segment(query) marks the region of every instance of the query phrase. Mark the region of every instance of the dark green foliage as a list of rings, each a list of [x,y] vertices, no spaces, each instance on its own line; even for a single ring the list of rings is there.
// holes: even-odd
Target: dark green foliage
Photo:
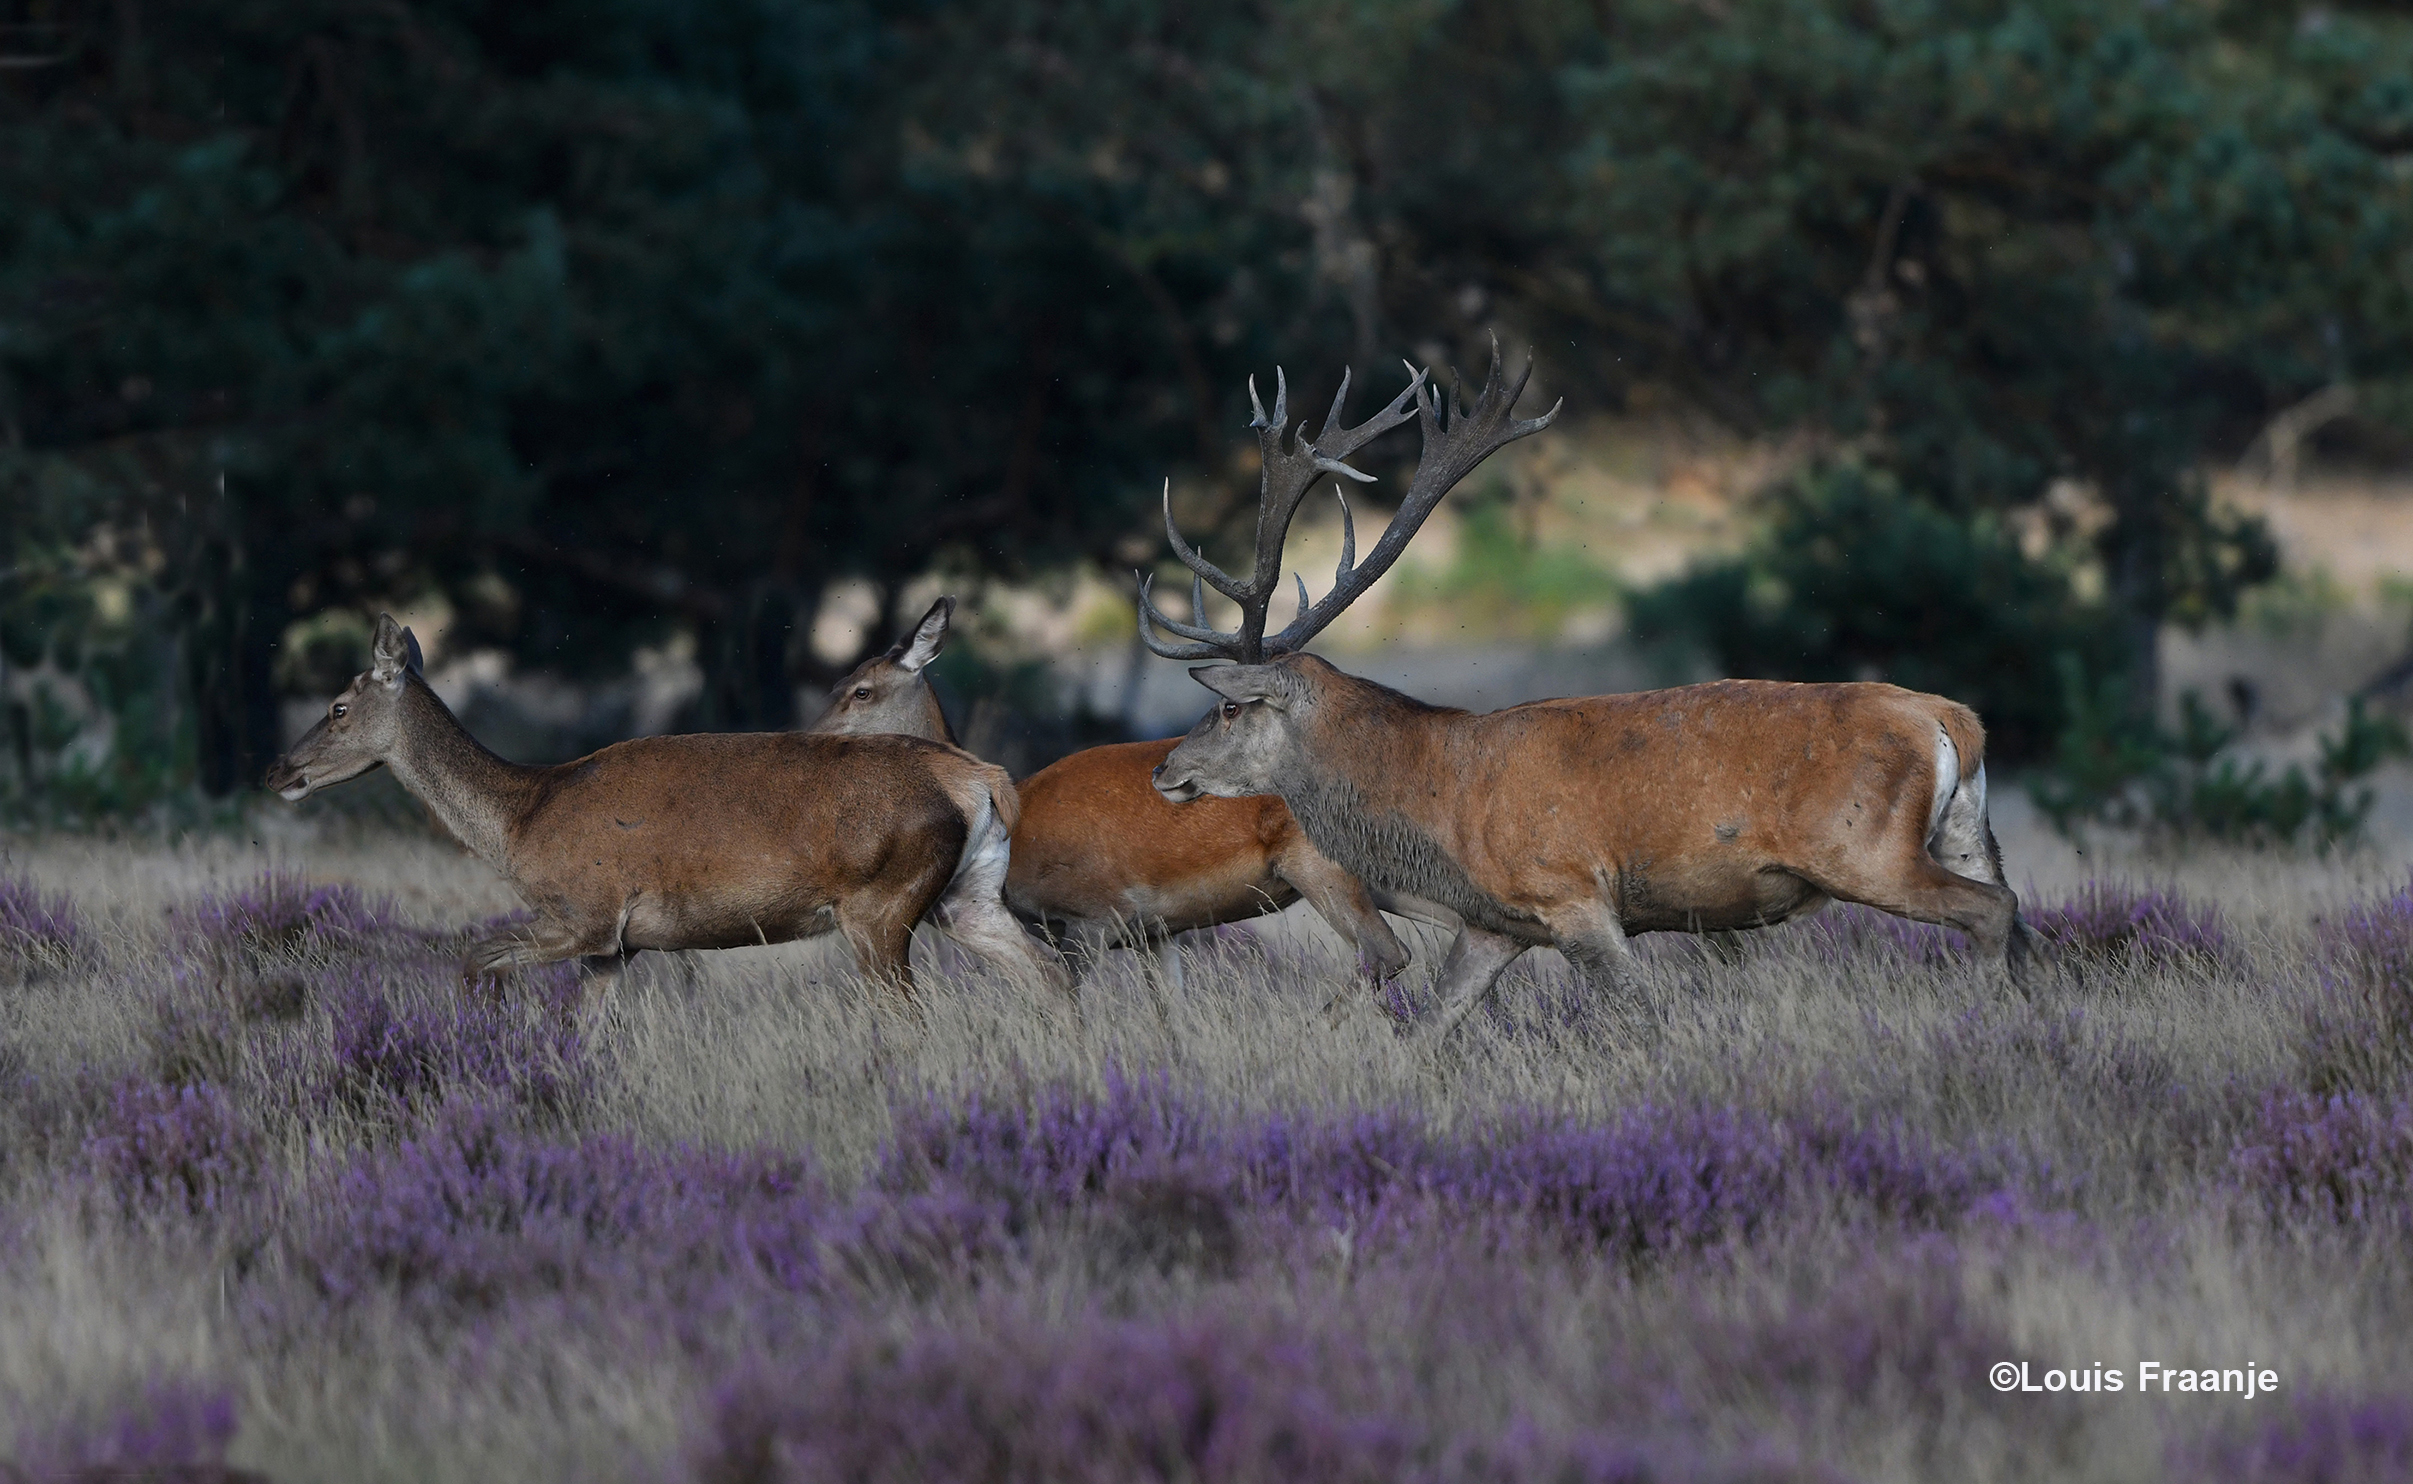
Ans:
[[[1644,642],[1681,642],[1706,648],[1733,674],[1807,680],[1881,679],[1950,696],[1976,708],[1988,726],[1990,752],[2014,759],[2034,758],[2051,746],[2069,720],[2054,668],[2058,658],[2096,660],[2114,643],[2104,611],[2077,601],[2062,573],[2027,559],[1997,519],[1963,520],[1904,494],[1890,476],[1840,465],[1811,473],[1774,495],[1766,527],[1747,552],[1639,594],[1630,603],[1632,630]]]
[[[2105,824],[2178,838],[2204,837],[2248,845],[2333,847],[2358,841],[2374,801],[2373,789],[2360,783],[2382,764],[2413,752],[2403,725],[2368,711],[2359,697],[2350,699],[2339,732],[2319,739],[2320,757],[2311,772],[2295,762],[2274,773],[2265,760],[2239,757],[2231,750],[2238,733],[2215,718],[2192,692],[2181,697],[2180,726],[2173,732],[2138,711],[2110,684],[2090,694],[2076,665],[2065,665],[2061,682],[2071,718],[2046,769],[2031,777],[2030,793],[2058,831],[2078,839],[2089,825]]]
[[[0,645],[8,788],[118,809],[196,780],[215,792],[249,783],[275,740],[279,686],[320,686],[332,654],[279,655],[294,622],[440,595],[462,640],[570,672],[618,668],[633,643],[687,630],[708,676],[692,725],[785,724],[796,685],[828,677],[803,641],[828,582],[859,574],[893,597],[909,574],[1148,561],[1158,481],[1185,471],[1240,495],[1241,376],[1286,359],[1315,403],[1339,360],[1463,359],[1494,322],[1522,332],[1577,413],[1648,386],[1759,434],[1803,430],[1965,531],[1958,545],[1990,573],[1999,517],[2063,478],[2093,489],[2114,518],[2084,539],[2138,690],[2148,690],[2154,625],[2220,616],[2272,563],[2261,529],[2212,509],[2197,471],[2310,390],[2349,381],[2381,418],[2413,374],[2413,181],[2396,164],[2413,132],[2413,26],[2385,8],[2002,0],[1421,4],[1288,0],[1184,8],[1117,0],[884,7],[855,0],[637,0],[499,5],[0,0],[0,461]],[[48,657],[63,704],[106,712],[118,741],[75,771],[26,680]],[[2059,692],[2044,684],[1994,725],[2033,751]],[[1862,641],[1911,666],[1920,636],[1870,632]],[[2022,678],[1953,672],[1990,695],[2017,695]]]

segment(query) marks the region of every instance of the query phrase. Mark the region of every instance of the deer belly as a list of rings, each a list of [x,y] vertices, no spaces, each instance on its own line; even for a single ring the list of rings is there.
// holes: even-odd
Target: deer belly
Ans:
[[[1822,908],[1829,899],[1812,884],[1782,868],[1721,862],[1671,864],[1646,860],[1627,861],[1615,874],[1614,903],[1626,932],[1677,931],[1719,931],[1772,925]]]

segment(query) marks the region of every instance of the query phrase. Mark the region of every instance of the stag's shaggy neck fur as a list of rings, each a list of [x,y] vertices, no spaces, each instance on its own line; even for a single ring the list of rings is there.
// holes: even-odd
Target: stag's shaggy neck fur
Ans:
[[[1534,942],[1548,939],[1537,918],[1482,891],[1443,844],[1437,829],[1456,800],[1447,729],[1430,724],[1470,716],[1461,710],[1433,706],[1375,682],[1347,674],[1312,655],[1283,662],[1296,669],[1314,668],[1313,699],[1296,704],[1295,721],[1303,746],[1294,749],[1277,788],[1316,847],[1340,866],[1375,886],[1445,905],[1473,926]],[[1336,769],[1321,759],[1341,760],[1354,766]]]
[[[546,770],[512,763],[489,751],[473,737],[420,676],[407,673],[398,699],[394,746],[382,760],[411,794],[420,799],[449,831],[478,857],[499,868],[507,864],[510,825],[521,815]]]

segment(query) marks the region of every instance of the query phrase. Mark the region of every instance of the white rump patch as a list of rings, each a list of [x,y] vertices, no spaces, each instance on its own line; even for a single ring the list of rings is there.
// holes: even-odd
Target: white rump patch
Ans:
[[[1010,834],[999,819],[992,800],[984,789],[977,810],[970,821],[965,846],[946,897],[953,898],[965,892],[992,897],[1000,896],[1010,863]]]
[[[1939,725],[1936,732],[1935,783],[1925,837],[1932,845],[1943,824],[1947,810],[1960,786],[1961,778],[1957,751],[1947,732]]]
[[[1931,809],[1927,844],[1931,855],[1948,870],[1972,880],[2003,886],[1988,843],[1987,780],[1982,760],[1973,773],[1962,777],[1956,748],[1938,727],[1937,786]]]

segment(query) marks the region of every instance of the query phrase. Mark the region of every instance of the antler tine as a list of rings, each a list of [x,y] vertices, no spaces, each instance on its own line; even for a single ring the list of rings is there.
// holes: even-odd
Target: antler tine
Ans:
[[[1341,428],[1341,419],[1351,380],[1351,369],[1345,367],[1340,383],[1330,408],[1323,428],[1315,441],[1321,443]]]
[[[1299,601],[1299,613],[1303,615],[1312,608],[1312,600],[1305,585],[1303,575],[1294,571],[1294,580],[1297,585]]]
[[[1135,574],[1139,579],[1139,635],[1146,646],[1160,657],[1184,660],[1232,657],[1231,643],[1237,636],[1224,634],[1202,626],[1182,623],[1163,614],[1152,602],[1152,575]],[[1186,644],[1170,644],[1157,639],[1154,629],[1159,627],[1179,637],[1199,641]]]
[[[1424,408],[1430,374],[1411,365],[1408,385],[1384,407],[1355,428],[1342,426],[1350,378],[1345,372],[1322,431],[1310,441],[1304,422],[1294,431],[1287,424],[1287,370],[1278,366],[1276,400],[1269,417],[1252,376],[1249,382],[1253,427],[1259,439],[1261,478],[1254,567],[1245,582],[1221,570],[1181,538],[1171,516],[1168,481],[1165,502],[1167,534],[1176,556],[1202,581],[1241,606],[1239,628],[1229,634],[1170,620],[1154,607],[1143,584],[1140,618],[1142,636],[1156,654],[1186,658],[1221,656],[1252,664],[1264,659],[1267,607],[1278,588],[1288,529],[1304,496],[1323,475],[1370,483],[1374,477],[1349,465],[1346,459],[1375,438],[1416,418]],[[1354,532],[1352,523],[1344,534],[1344,576],[1355,562]],[[1165,646],[1155,634],[1158,627],[1193,643]],[[1323,609],[1311,602],[1300,581],[1302,619]],[[1342,500],[1345,524],[1350,523],[1346,498]]]
[[[1346,585],[1355,562],[1355,545],[1352,513],[1342,488],[1336,484],[1333,490],[1339,502],[1344,523],[1342,550],[1336,576],[1336,584]]]
[[[1168,477],[1165,483],[1163,495],[1163,509],[1166,532],[1175,554],[1196,576],[1204,578],[1223,594],[1237,601],[1244,598],[1245,590],[1240,581],[1226,573],[1185,541],[1177,529],[1171,509]]]
[[[1258,395],[1253,374],[1247,379],[1254,416],[1250,425],[1254,429],[1272,428],[1278,431],[1287,425],[1287,388],[1284,368],[1277,364],[1277,398],[1273,415],[1269,420]]]
[[[1291,653],[1309,641],[1389,569],[1444,496],[1489,455],[1505,445],[1550,426],[1564,401],[1536,419],[1515,420],[1509,415],[1530,378],[1530,361],[1522,373],[1507,377],[1493,337],[1494,361],[1472,409],[1465,406],[1461,379],[1446,398],[1420,374],[1401,400],[1412,394],[1423,436],[1423,449],[1399,511],[1362,563],[1347,565],[1354,546],[1352,533],[1344,533],[1344,570],[1334,589],[1285,629],[1263,641],[1266,654]]]

